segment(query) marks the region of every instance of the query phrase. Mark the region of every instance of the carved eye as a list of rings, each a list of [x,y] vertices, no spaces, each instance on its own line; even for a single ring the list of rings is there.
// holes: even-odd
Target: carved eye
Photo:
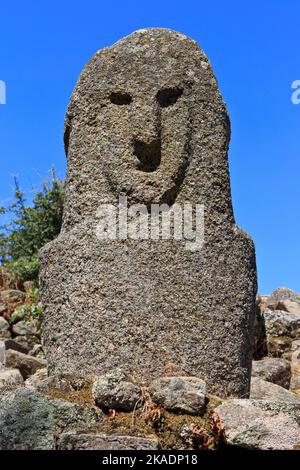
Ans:
[[[182,94],[184,90],[178,87],[179,88],[168,88],[160,90],[157,94],[157,100],[159,103],[161,107],[167,107],[171,105],[175,104],[178,99]]]
[[[128,105],[132,102],[132,98],[128,93],[124,92],[112,92],[110,95],[110,100],[113,104],[120,105]]]

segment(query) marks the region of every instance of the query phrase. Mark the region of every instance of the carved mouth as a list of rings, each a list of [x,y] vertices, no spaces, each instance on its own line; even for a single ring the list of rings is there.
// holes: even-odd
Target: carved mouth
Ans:
[[[137,165],[137,169],[144,172],[152,172],[156,171],[159,166],[161,162],[161,140],[157,139],[149,143],[145,143],[136,139],[133,143],[133,150],[134,154],[139,161]]]

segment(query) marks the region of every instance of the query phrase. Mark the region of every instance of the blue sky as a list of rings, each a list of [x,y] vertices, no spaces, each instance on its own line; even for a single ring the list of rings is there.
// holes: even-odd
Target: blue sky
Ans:
[[[60,176],[64,177],[66,164],[62,140],[64,115],[69,98],[81,69],[95,51],[114,42],[135,30],[146,27],[168,27],[179,31],[197,40],[211,61],[231,117],[232,133],[229,157],[234,208],[237,223],[253,236],[256,246],[260,293],[267,293],[282,285],[300,291],[300,219],[299,215],[300,191],[300,106],[291,103],[291,85],[294,80],[300,80],[300,57],[299,46],[300,24],[300,0],[199,1],[124,1],[104,2],[87,0],[83,1],[29,1],[23,2],[2,2],[0,10],[0,79],[7,84],[7,105],[0,105],[0,147],[1,161],[0,184],[0,205],[12,196],[12,175],[18,174],[23,188],[27,190],[37,187],[40,177],[45,177],[51,165],[55,165]]]

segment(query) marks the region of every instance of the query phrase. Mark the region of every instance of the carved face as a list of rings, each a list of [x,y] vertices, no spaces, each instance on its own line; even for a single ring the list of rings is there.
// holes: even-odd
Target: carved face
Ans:
[[[154,203],[173,203],[185,174],[188,163],[189,135],[189,109],[188,102],[190,86],[176,75],[172,76],[169,69],[163,69],[163,60],[161,66],[155,74],[151,65],[145,65],[139,70],[127,68],[126,72],[123,76],[117,75],[111,70],[111,78],[106,90],[102,108],[98,118],[100,133],[97,146],[104,173],[114,194],[118,196],[127,196],[129,203],[143,203],[147,205]]]
[[[226,157],[230,131],[228,116],[217,87],[217,83],[205,54],[194,41],[177,32],[163,29],[152,28],[135,32],[112,46],[98,51],[84,68],[72,96],[67,115],[65,131],[65,146],[68,158],[68,171],[64,217],[64,227],[68,227],[93,214],[101,201],[115,201],[120,196],[127,196],[129,204],[142,203],[149,207],[151,203],[162,203],[173,204],[179,195],[186,200],[210,202],[220,212],[232,214]],[[222,180],[224,175],[227,180],[224,192]]]

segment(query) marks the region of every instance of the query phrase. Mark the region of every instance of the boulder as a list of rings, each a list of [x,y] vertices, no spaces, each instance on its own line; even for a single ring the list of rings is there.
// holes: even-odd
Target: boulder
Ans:
[[[290,390],[298,394],[300,394],[300,345],[297,344],[298,347],[292,352],[291,357],[291,367],[292,375],[290,387]],[[299,343],[299,339],[298,341],[293,342],[292,347],[297,345],[294,343]]]
[[[4,364],[5,364],[5,353],[6,351],[5,346],[5,342],[2,340],[0,340],[0,366]]]
[[[250,398],[258,400],[266,400],[276,402],[291,403],[300,404],[300,397],[293,393],[280,386],[257,377],[253,377],[251,381]]]
[[[1,332],[0,335],[0,340],[10,339],[11,338],[11,334],[10,330],[5,330]]]
[[[6,353],[6,360],[5,364],[7,367],[19,369],[25,381],[30,375],[32,375],[39,369],[46,367],[47,363],[44,359],[41,359],[24,354],[17,351],[12,350],[8,350]]]
[[[22,376],[19,370],[15,369],[3,369],[1,370],[0,371],[0,389],[4,387],[22,384],[24,381]]]
[[[282,300],[284,301],[279,301],[276,308],[279,310],[282,310],[291,313],[300,314],[300,302],[295,301],[291,300]]]
[[[74,390],[69,381],[63,378],[59,378],[54,376],[48,376],[48,372],[46,368],[40,369],[34,374],[28,378],[25,382],[25,386],[28,387],[33,388],[40,392],[46,392],[49,390],[55,390],[65,392],[69,392]]]
[[[93,431],[102,419],[102,414],[100,410],[98,412],[93,408],[82,406],[59,399],[56,399],[41,395],[33,389],[24,387],[3,392],[0,397],[0,450],[50,450],[55,448],[56,439],[60,433],[69,431],[88,432]]]
[[[26,349],[27,354],[30,350],[34,349],[33,348],[36,344],[40,344],[41,340],[39,337],[33,335],[31,336],[18,336],[14,337],[14,341],[20,345],[25,349]]]
[[[292,377],[290,389],[292,392],[298,394],[296,395],[300,395],[300,375],[296,375]]]
[[[25,386],[35,388],[39,390],[42,389],[43,385],[48,378],[47,368],[42,368],[38,370],[25,381]]]
[[[121,435],[91,434],[62,433],[58,441],[57,448],[60,450],[159,450],[159,445],[158,440],[155,439]]]
[[[31,350],[30,350],[28,354],[31,356],[42,358],[44,359],[45,356],[43,350],[42,344],[35,344]]]
[[[6,311],[8,307],[7,304],[0,304],[0,315],[2,316]]]
[[[234,399],[225,401],[215,409],[215,413],[220,417],[226,443],[231,446],[236,446],[248,449],[271,450],[292,450],[298,448],[300,444],[300,405],[281,405],[268,402],[264,402],[248,399]]]
[[[274,291],[271,295],[267,296],[265,296],[267,300],[269,303],[287,300],[300,301],[300,294],[288,288],[282,287],[284,288],[279,288]]]
[[[12,329],[13,333],[17,336],[39,336],[40,334],[40,324],[41,323],[36,320],[22,320],[17,323],[13,325]]]
[[[31,289],[32,289],[36,286],[35,285],[33,281],[26,281],[23,283],[23,287],[26,293],[29,293]]]
[[[127,376],[121,372],[117,371],[113,371],[102,376],[97,377],[93,384],[92,391],[93,396],[97,405],[105,410],[112,409],[127,411],[133,410],[139,403],[142,404],[142,395],[140,387],[131,382]]]
[[[281,310],[276,310],[266,309],[264,312],[265,327],[266,333],[268,353],[273,356],[281,356],[285,352],[289,350],[294,339],[297,339],[300,335],[300,313],[292,313]]]
[[[15,339],[8,339],[4,340],[4,345],[6,350],[13,350],[26,354],[29,352],[28,348],[23,345]]]
[[[13,289],[8,289],[10,290],[1,291],[0,294],[0,298],[2,303],[9,304],[19,303],[24,301],[25,299],[25,293],[21,291]]]
[[[18,343],[11,339],[3,339],[1,340],[0,341],[0,364],[5,364],[6,358],[6,351],[10,349],[13,350],[21,352],[27,354],[28,350]]]
[[[289,389],[291,377],[291,367],[290,363],[286,360],[281,358],[267,358],[262,360],[252,362],[252,377],[258,377],[272,383],[279,385],[284,388]]]
[[[202,415],[205,411],[207,387],[204,381],[196,377],[165,377],[154,380],[149,387],[149,392],[153,401],[164,408],[171,411],[195,415]]]
[[[4,332],[8,330],[9,330],[9,324],[4,318],[0,316],[0,337],[3,331]]]

